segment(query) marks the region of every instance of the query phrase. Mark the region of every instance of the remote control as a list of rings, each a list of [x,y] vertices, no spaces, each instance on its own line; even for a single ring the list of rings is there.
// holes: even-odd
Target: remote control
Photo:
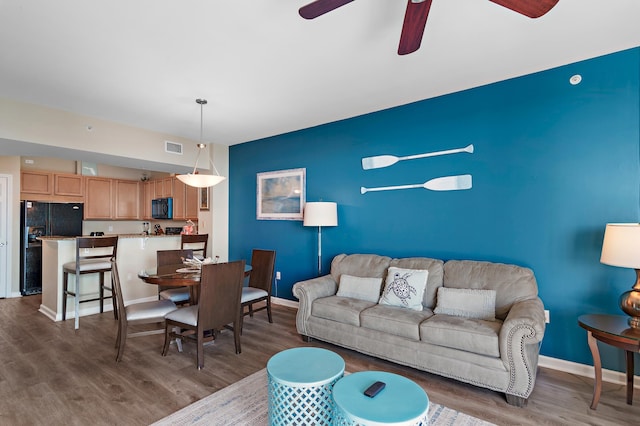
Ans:
[[[380,381],[377,381],[364,391],[364,395],[365,395],[371,398],[375,397],[378,393],[384,389],[386,385],[385,383]]]

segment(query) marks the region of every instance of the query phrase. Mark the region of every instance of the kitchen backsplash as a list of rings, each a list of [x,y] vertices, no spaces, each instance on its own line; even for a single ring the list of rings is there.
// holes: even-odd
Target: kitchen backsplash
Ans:
[[[142,234],[144,229],[142,220],[132,221],[95,221],[83,221],[83,235],[88,235],[92,232],[103,232],[106,234]],[[159,224],[164,231],[168,227],[181,227],[187,224],[186,221],[157,220],[149,221],[149,230],[152,235],[154,232],[154,225]]]

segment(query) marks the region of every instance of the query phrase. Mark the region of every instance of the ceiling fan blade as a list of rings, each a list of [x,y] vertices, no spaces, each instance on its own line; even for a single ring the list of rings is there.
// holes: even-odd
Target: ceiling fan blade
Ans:
[[[542,16],[548,12],[557,4],[559,0],[489,0],[495,3],[531,18],[537,18]]]
[[[432,0],[425,0],[421,1],[415,0],[408,0],[408,2],[402,29],[398,50],[398,55],[403,55],[411,53],[417,50],[420,46],[424,31]]]
[[[317,17],[340,7],[349,3],[354,0],[317,0],[304,6],[299,9],[300,16],[306,19],[313,19]]]

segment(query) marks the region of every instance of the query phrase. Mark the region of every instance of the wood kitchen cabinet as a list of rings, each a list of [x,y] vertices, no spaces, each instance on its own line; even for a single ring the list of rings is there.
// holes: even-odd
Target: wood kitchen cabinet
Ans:
[[[113,219],[113,213],[112,209],[114,201],[112,179],[95,177],[86,177],[85,182],[86,188],[84,214],[86,220],[95,219]]]
[[[142,218],[148,220],[152,220],[152,201],[155,197],[155,181],[146,181],[142,183],[141,198],[142,207],[141,205]]]
[[[39,171],[21,171],[21,193],[51,195],[53,188],[53,175],[51,172]]]
[[[188,220],[197,221],[198,217],[198,188],[192,187],[185,184],[176,178],[174,178],[173,185],[173,220]]]
[[[173,183],[175,178],[169,177],[167,178],[155,180],[155,198],[164,198],[173,197]]]
[[[185,201],[186,185],[180,181],[176,178],[173,183],[173,220],[186,220],[185,211]]]
[[[138,181],[122,180],[113,180],[113,190],[115,194],[113,209],[113,219],[117,219],[121,220],[126,219],[136,220],[141,218],[140,209],[140,199],[139,195],[140,191],[140,184]]]
[[[66,174],[54,173],[53,177],[54,179],[54,195],[69,196],[73,196],[82,197],[84,194],[84,183],[82,175],[70,174]]]
[[[26,170],[21,172],[20,194],[21,200],[31,200],[55,202],[82,202],[84,194],[84,181],[82,175],[35,170]]]
[[[185,218],[194,221],[198,220],[199,204],[199,188],[188,186],[185,185],[186,192],[185,195]]]

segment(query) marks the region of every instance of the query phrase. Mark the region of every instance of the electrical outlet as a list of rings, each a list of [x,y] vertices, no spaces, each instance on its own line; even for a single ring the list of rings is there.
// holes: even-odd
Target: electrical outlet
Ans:
[[[544,312],[545,316],[545,323],[550,323],[550,314],[549,310],[545,310]]]
[[[113,226],[108,226],[108,231],[111,231],[109,232],[113,231]]]
[[[281,280],[281,275],[280,271],[277,271],[276,274],[276,280]]]

